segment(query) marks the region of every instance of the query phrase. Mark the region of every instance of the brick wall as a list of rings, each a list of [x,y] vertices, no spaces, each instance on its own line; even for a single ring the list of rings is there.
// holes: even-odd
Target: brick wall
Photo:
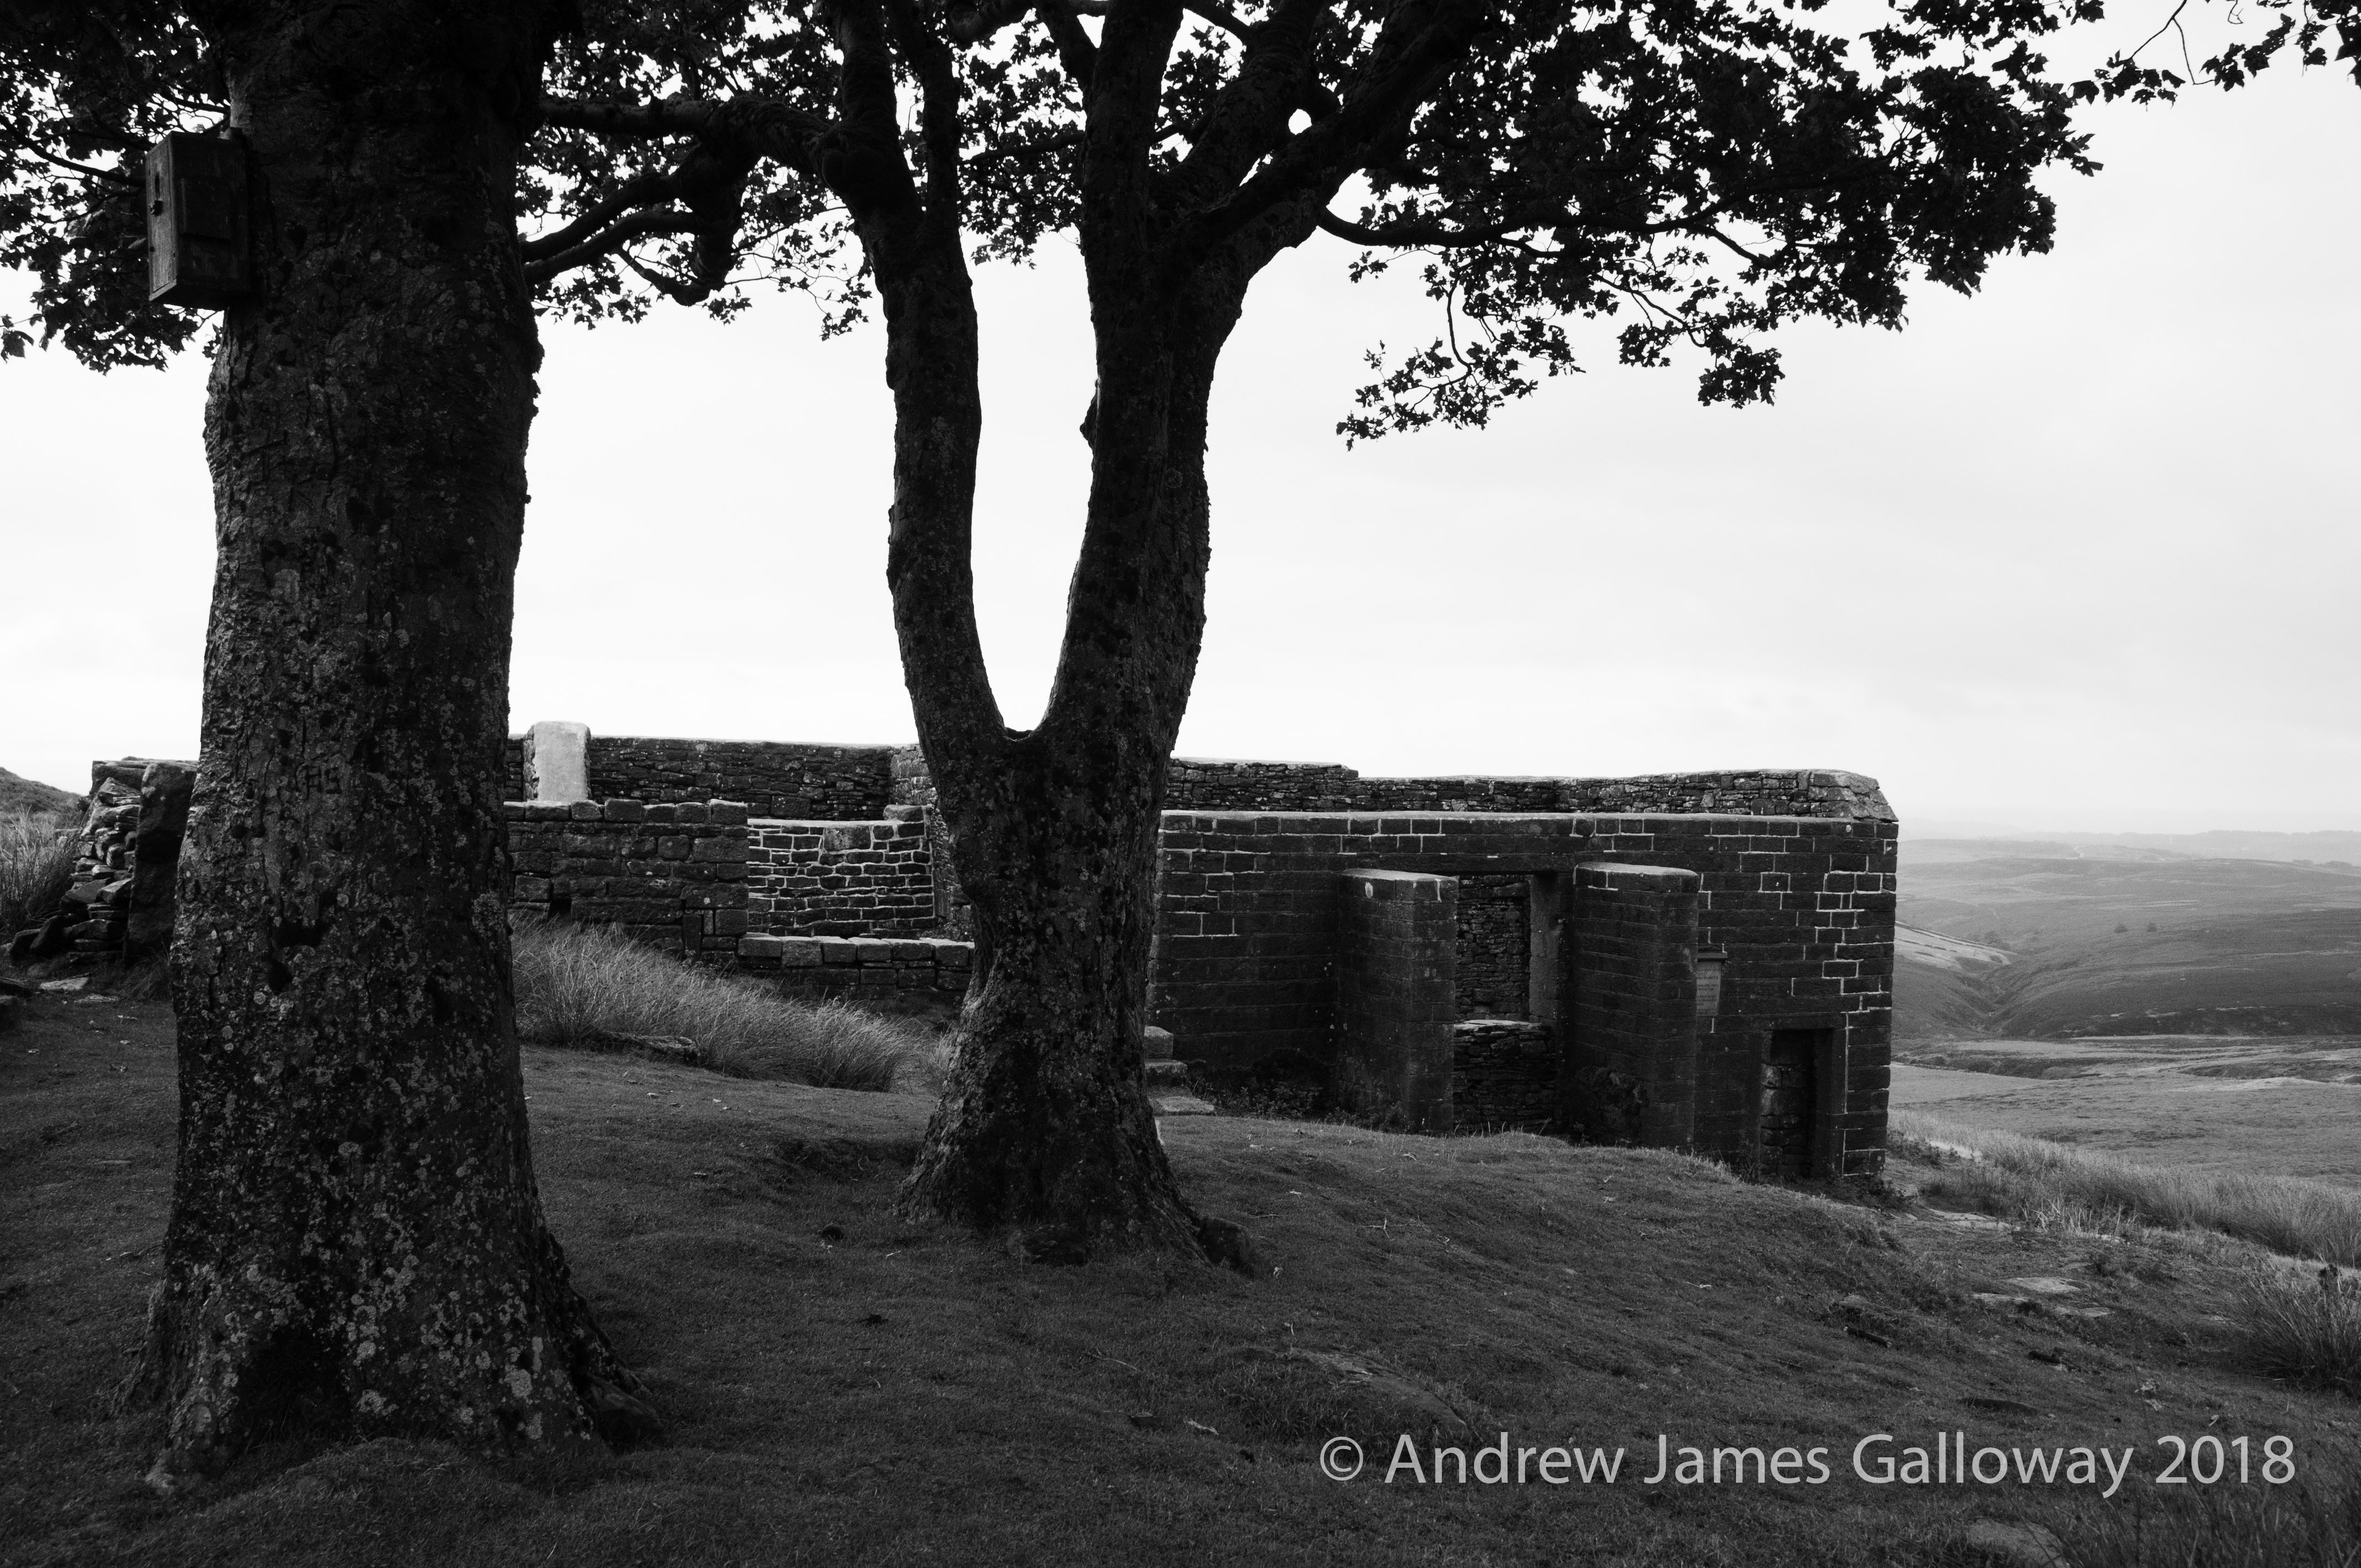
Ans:
[[[747,912],[752,931],[775,935],[892,938],[917,936],[939,924],[928,824],[919,819],[842,822],[754,818],[748,822]]]
[[[1577,864],[1603,861],[1681,867],[1697,873],[1697,945],[1727,952],[1719,1015],[1698,1023],[1694,1142],[1704,1152],[1747,1158],[1756,1132],[1763,1057],[1773,1028],[1829,1028],[1836,1054],[1827,1081],[1833,1109],[1825,1131],[1831,1157],[1850,1169],[1872,1169],[1882,1156],[1889,1060],[1895,830],[1890,818],[1827,817],[1172,812],[1166,817],[1160,855],[1159,937],[1151,984],[1152,1020],[1174,1032],[1181,1058],[1235,1068],[1281,1055],[1326,1063],[1334,1052],[1338,874],[1360,867],[1469,877],[1550,872],[1569,882]]]
[[[656,803],[615,799],[566,803],[510,802],[504,806],[511,872],[511,919],[554,916],[617,926],[653,946],[728,958],[747,930],[747,808],[737,802]]]
[[[1589,861],[1575,869],[1572,911],[1565,936],[1570,1000],[1564,1021],[1566,1043],[1561,1083],[1560,1120],[1595,1141],[1679,1146],[1692,1140],[1697,1087],[1695,951],[1699,913],[1699,874],[1683,868]]]
[[[1332,1082],[1338,1102],[1354,1112],[1397,1111],[1410,1131],[1447,1132],[1453,1124],[1453,1047],[1455,883],[1449,877],[1378,870],[1345,872],[1338,880],[1334,982],[1335,1035]]]
[[[1462,1018],[1521,1019],[1528,1014],[1530,879],[1522,874],[1461,877],[1456,902],[1457,931],[1455,989],[1458,1015]]]
[[[972,947],[965,942],[935,939],[898,940],[752,935],[737,944],[738,970],[776,986],[785,994],[811,1002],[840,1000],[874,1010],[947,1022],[955,1017],[963,1000],[972,968]]]

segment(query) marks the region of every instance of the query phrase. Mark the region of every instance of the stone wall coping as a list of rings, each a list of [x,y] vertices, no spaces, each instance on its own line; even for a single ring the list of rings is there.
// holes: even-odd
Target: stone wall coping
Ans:
[[[614,735],[599,734],[595,740],[608,746],[641,745],[644,746],[730,747],[751,746],[773,747],[798,751],[820,751],[842,752],[891,752],[910,743],[860,743],[697,737]]]
[[[1354,868],[1339,872],[1344,882],[1362,883],[1361,892],[1365,896],[1393,900],[1442,899],[1445,883],[1454,879],[1436,873]]]
[[[1700,873],[1690,869],[1619,861],[1584,861],[1575,868],[1576,872],[1596,877],[1613,886],[1644,883],[1659,883],[1674,886],[1695,885],[1701,881]]]
[[[736,948],[741,958],[782,959],[793,967],[809,967],[811,960],[839,964],[884,964],[900,962],[928,962],[941,967],[967,967],[973,951],[973,943],[938,938],[848,938],[808,936],[749,935],[740,938]]]
[[[727,827],[746,825],[750,820],[746,803],[717,799],[704,802],[647,803],[620,796],[605,802],[588,800],[566,802],[538,801],[510,801],[501,803],[504,821],[548,822],[582,821],[629,823],[653,822]]]
[[[1862,832],[1893,826],[1891,819],[1713,812],[1708,813],[1587,810],[1577,812],[1491,812],[1441,810],[1428,807],[1317,811],[1189,807],[1165,810],[1162,815],[1169,826],[1174,819],[1208,821],[1227,824],[1269,819],[1293,825],[1345,824],[1329,831],[1378,833],[1382,820],[1461,823],[1562,825],[1568,837],[1587,837],[1600,831],[1614,832],[1613,823],[1658,821],[1679,824],[1728,823],[1731,833],[1752,834],[1751,825],[1769,823],[1792,824],[1824,834]]]

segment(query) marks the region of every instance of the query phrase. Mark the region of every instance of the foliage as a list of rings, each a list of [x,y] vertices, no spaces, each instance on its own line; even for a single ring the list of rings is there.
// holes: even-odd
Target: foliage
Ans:
[[[167,132],[208,128],[225,116],[224,94],[196,27],[180,8],[143,0],[27,0],[0,12],[0,266],[33,274],[35,318],[43,345],[56,340],[93,367],[159,366],[196,334],[196,314],[148,303],[142,184],[145,149]],[[32,340],[26,324],[0,315],[0,358],[22,356]]]
[[[0,817],[0,941],[48,913],[62,899],[70,884],[76,858],[75,830],[71,825],[46,817],[23,815]]]
[[[1170,254],[1187,263],[1291,202],[1316,205],[1321,227],[1362,247],[1356,276],[1410,260],[1441,310],[1442,332],[1425,346],[1370,354],[1377,374],[1340,428],[1354,440],[1438,422],[1477,425],[1543,378],[1579,367],[1568,322],[1612,317],[1624,362],[1661,366],[1683,344],[1701,354],[1700,397],[1740,404],[1770,397],[1780,372],[1770,333],[1804,315],[1896,326],[1913,279],[1972,291],[1994,255],[2048,247],[2053,212],[2033,178],[2045,166],[2092,169],[2068,114],[2077,93],[2033,46],[2065,25],[2098,16],[2097,0],[1892,5],[1876,26],[1851,31],[1814,5],[1570,0],[1275,0],[1232,10],[1208,0],[1168,16],[1179,29],[1161,67],[1124,83],[1127,104],[1093,70],[1118,16],[1167,16],[1103,0],[876,5],[590,0],[554,47],[546,95],[520,180],[523,260],[549,308],[587,320],[635,318],[663,296],[732,314],[759,282],[811,292],[835,332],[860,316],[866,287],[849,241],[847,193],[890,176],[881,154],[927,166],[929,197],[949,196],[978,257],[1016,258],[1080,216],[1087,149],[1135,133]],[[0,262],[36,273],[38,331],[95,364],[155,363],[192,334],[194,318],[143,302],[135,164],[156,135],[219,120],[225,88],[189,16],[169,5],[20,6],[0,28],[0,147],[9,160]],[[840,105],[848,28],[882,22],[905,110],[927,106],[898,150],[863,147]]]
[[[2356,82],[2361,83],[2361,0],[2254,0],[2254,9],[2268,19],[2268,27],[2259,38],[2227,45],[2200,62],[2193,59],[2182,20],[2189,0],[2178,0],[2165,22],[2136,49],[2112,57],[2090,81],[2075,84],[2078,99],[2130,97],[2134,102],[2169,101],[2192,81],[2229,90],[2244,85],[2276,61],[2291,57],[2304,68],[2326,68],[2332,60],[2325,44],[2333,28],[2337,44],[2334,59],[2345,62]],[[2150,49],[2169,38],[2178,48],[2185,75],[2143,60]],[[2229,23],[2239,26],[2245,0],[2233,0],[2227,8]]]
[[[556,921],[526,927],[513,943],[520,1037],[538,1044],[591,1047],[630,1036],[681,1037],[697,1046],[711,1067],[733,1076],[854,1090],[884,1091],[902,1079],[922,1087],[932,1069],[932,1040],[928,1031],[831,1002],[814,1006],[778,995],[751,981],[720,976],[634,942],[609,927]]]

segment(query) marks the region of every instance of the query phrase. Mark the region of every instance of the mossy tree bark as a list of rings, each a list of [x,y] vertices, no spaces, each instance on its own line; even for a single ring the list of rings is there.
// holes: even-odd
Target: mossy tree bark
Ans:
[[[553,18],[544,4],[449,4],[222,8],[208,17],[255,174],[267,298],[226,312],[215,348],[204,435],[215,490],[218,560],[204,669],[202,770],[185,852],[171,966],[181,1082],[180,1153],[147,1373],[170,1410],[159,1484],[215,1471],[255,1440],[414,1434],[494,1446],[559,1446],[623,1431],[644,1410],[576,1290],[541,1213],[512,1024],[500,795],[513,579],[526,497],[523,462],[539,352],[511,214],[519,140]]]

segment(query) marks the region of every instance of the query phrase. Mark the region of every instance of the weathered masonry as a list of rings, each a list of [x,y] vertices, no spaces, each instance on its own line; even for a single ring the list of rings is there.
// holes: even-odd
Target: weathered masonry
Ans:
[[[1366,1103],[1397,1103],[1412,1125],[1550,1124],[1598,1139],[1683,1147],[1798,1175],[1873,1170],[1882,1161],[1888,1080],[1895,843],[1891,817],[1436,812],[1433,814],[1178,811],[1165,816],[1151,1012],[1186,1058],[1232,1067],[1284,1058],[1330,1067],[1341,1091]],[[1521,919],[1503,918],[1496,908],[1505,878],[1521,885]],[[1448,1063],[1454,1092],[1439,1099],[1430,1090],[1435,1061]],[[1459,903],[1470,885],[1484,902]]]
[[[1777,1173],[1829,1175],[1878,1168],[1887,1113],[1896,824],[1873,780],[1839,772],[1717,773],[1628,778],[1364,778],[1342,765],[1175,759],[1162,833],[1148,1015],[1194,1069],[1320,1075],[1341,1100],[1428,1131],[1518,1127],[1694,1150]],[[973,974],[967,908],[952,876],[925,764],[916,748],[595,737],[580,725],[541,724],[510,746],[512,919],[563,917],[620,924],[645,940],[765,980],[786,992],[949,1017]],[[123,779],[92,842],[103,861],[129,820],[130,769],[108,763]],[[77,933],[90,942],[114,929],[95,892],[100,915]],[[145,837],[134,860],[144,887],[156,879]]]

